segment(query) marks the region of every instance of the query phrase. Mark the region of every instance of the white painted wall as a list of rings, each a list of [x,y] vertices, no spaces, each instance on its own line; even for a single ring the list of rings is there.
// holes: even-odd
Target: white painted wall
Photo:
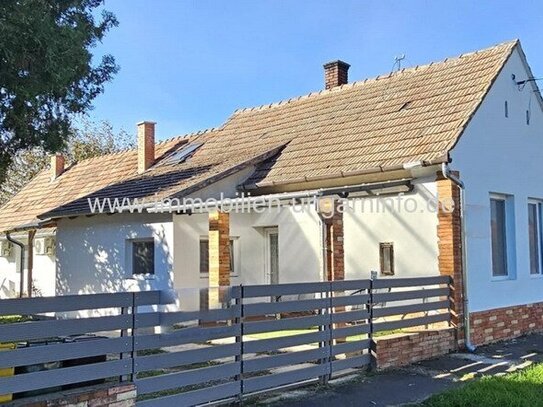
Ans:
[[[460,171],[461,179],[466,183],[466,216],[468,277],[470,312],[543,301],[543,278],[530,276],[529,263],[527,202],[529,197],[543,199],[542,165],[543,141],[543,115],[531,85],[527,85],[522,92],[513,82],[510,75],[515,74],[518,81],[529,77],[518,52],[514,52],[494,84],[486,98],[453,151],[451,168]],[[489,197],[490,192],[514,195],[515,250],[516,260],[511,260],[516,269],[516,278],[497,280],[492,278]],[[531,104],[531,125],[526,125],[526,111]],[[509,117],[505,119],[504,102],[508,101]]]
[[[39,296],[51,296],[55,295],[55,256],[45,255],[38,255],[34,253],[33,258],[33,267],[34,295]],[[8,257],[0,257],[0,298],[12,298],[19,295],[20,281],[19,265],[20,259],[20,250],[18,246],[13,245],[12,255]],[[25,286],[25,291],[27,284],[26,280],[27,272],[27,261],[26,257],[28,248],[28,242],[26,237],[14,236],[15,239],[22,242],[25,246],[25,260],[24,264]],[[43,236],[38,233],[37,237]]]
[[[170,215],[126,214],[102,215],[59,220],[57,231],[57,294],[72,294],[166,289],[171,287],[173,256],[173,229]],[[133,276],[130,267],[130,239],[154,238],[155,244],[155,275],[146,277],[140,276]]]
[[[315,211],[301,213],[298,208],[288,208],[274,209],[270,212],[262,213],[230,213],[230,235],[238,239],[240,260],[239,269],[231,279],[231,284],[265,284],[265,229],[269,227],[277,227],[279,232],[279,282],[283,283],[317,281],[321,281],[320,248],[320,229],[318,216]],[[182,307],[186,309],[199,307],[199,288],[208,287],[208,277],[199,273],[199,239],[208,235],[208,214],[194,214],[192,215],[174,215],[174,239],[175,243],[174,260],[175,274],[174,278],[175,288],[179,290]]]
[[[437,189],[434,176],[423,179],[417,180],[413,191],[404,195],[399,199],[391,195],[389,203],[378,204],[378,198],[365,198],[354,205],[354,211],[344,214],[345,279],[352,279],[370,278],[371,270],[380,271],[379,247],[380,243],[392,242],[394,249],[395,277],[409,277],[439,275],[438,260],[437,229],[437,214],[432,205],[428,206],[428,202],[437,202]],[[380,275],[379,278],[391,278]],[[389,205],[385,209],[384,204]]]

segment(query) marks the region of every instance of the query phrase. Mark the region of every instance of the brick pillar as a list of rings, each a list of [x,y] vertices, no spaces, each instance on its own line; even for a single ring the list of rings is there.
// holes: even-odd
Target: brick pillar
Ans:
[[[221,299],[220,290],[213,287],[230,286],[230,252],[229,219],[229,214],[218,211],[214,211],[209,213],[209,298],[209,308],[216,308]]]
[[[453,323],[458,329],[458,343],[461,347],[464,343],[463,316],[464,318],[463,301],[462,246],[462,229],[460,189],[455,183],[439,174],[436,181],[439,201],[438,222],[438,231],[437,229],[439,256],[438,258],[440,275],[448,275],[453,277],[453,292],[452,296],[453,306]],[[454,211],[447,210],[452,202],[454,205]],[[458,177],[459,173],[453,173]]]
[[[338,211],[339,205],[336,204],[334,213],[332,217],[326,220],[327,256],[327,277],[328,281],[340,280],[344,280],[345,273],[344,268],[344,243],[343,236],[344,232],[343,223],[343,213]]]

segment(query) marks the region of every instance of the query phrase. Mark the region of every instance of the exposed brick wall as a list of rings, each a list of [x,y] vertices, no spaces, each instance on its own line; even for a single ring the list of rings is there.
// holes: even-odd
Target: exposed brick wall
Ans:
[[[65,158],[60,154],[55,154],[51,156],[50,161],[50,171],[51,180],[53,180],[60,176],[64,171],[65,169]]]
[[[513,338],[530,333],[543,331],[543,302],[495,309],[480,312],[470,313],[471,333],[471,340],[473,344],[480,345]]]
[[[456,329],[452,328],[446,328],[448,329],[425,331],[386,336],[374,338],[373,351],[374,352],[376,368],[381,370],[384,369],[408,365],[412,363],[436,357],[449,353],[457,349],[456,338]]]
[[[331,217],[325,220],[326,224],[327,242],[327,252],[328,254],[327,259],[328,281],[339,280],[344,280],[345,273],[344,266],[345,261],[344,258],[344,234],[343,211],[338,210],[338,205],[336,204],[336,209]]]
[[[460,188],[450,180],[438,175],[437,184],[438,198],[440,203],[438,213],[438,231],[437,229],[439,255],[438,256],[439,270],[441,275],[448,275],[453,277],[453,291],[452,295],[453,303],[452,309],[453,313],[453,322],[458,328],[458,339],[460,346],[464,343],[463,320],[463,303],[462,262],[461,209]],[[452,212],[446,208],[452,203],[454,204],[454,209]],[[458,177],[458,172],[454,174]]]
[[[121,384],[117,383],[115,384],[95,386],[69,390],[17,400],[9,404],[11,407],[55,407],[59,406],[68,407],[128,407],[135,406],[137,393],[135,384],[127,383]]]
[[[155,122],[142,122],[137,124],[137,134],[138,156],[138,173],[141,173],[145,171],[154,164],[155,158]]]
[[[209,212],[209,287],[230,286],[230,241],[229,214],[224,212],[217,211]],[[221,299],[221,293],[217,289],[209,288],[209,307],[214,308]]]

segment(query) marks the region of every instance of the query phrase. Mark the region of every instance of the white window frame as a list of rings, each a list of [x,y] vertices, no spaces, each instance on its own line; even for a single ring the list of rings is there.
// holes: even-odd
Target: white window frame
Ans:
[[[530,205],[536,205],[536,219],[537,233],[538,261],[538,273],[531,274],[531,257],[532,255],[530,246],[528,247],[529,261],[529,270],[528,270],[530,277],[535,278],[539,278],[543,277],[543,214],[543,200],[539,199],[534,199],[530,198],[527,205],[528,211],[528,234],[529,232],[529,211]],[[528,236],[528,246],[530,241],[530,236]]]
[[[230,243],[233,247],[234,261],[234,269],[230,271],[230,277],[239,277],[241,268],[241,251],[240,236],[229,236]],[[203,280],[209,278],[209,272],[200,272],[200,258],[198,257],[198,273]],[[201,241],[209,241],[209,235],[201,235],[198,241],[198,256],[200,254],[199,246]]]
[[[505,251],[507,270],[507,274],[503,276],[495,276],[492,261],[492,233],[490,229],[490,261],[491,265],[490,269],[491,281],[497,281],[512,280],[516,279],[516,237],[514,196],[510,194],[500,193],[490,193],[489,200],[489,216],[491,222],[491,200],[497,200],[504,201],[505,217],[505,233],[506,253]],[[489,228],[491,224],[489,221]]]

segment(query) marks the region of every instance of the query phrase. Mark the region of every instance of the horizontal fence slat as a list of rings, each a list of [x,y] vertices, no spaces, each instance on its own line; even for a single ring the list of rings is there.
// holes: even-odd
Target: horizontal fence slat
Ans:
[[[370,330],[370,324],[363,324],[357,325],[347,327],[335,328],[332,331],[332,338],[336,339],[339,338],[344,338],[352,336],[359,335],[369,334]]]
[[[117,315],[113,316],[96,317],[73,319],[45,320],[2,325],[0,332],[0,342],[7,342],[25,340],[32,340],[36,339],[99,332],[118,330],[131,328],[132,324],[132,315]]]
[[[138,394],[144,394],[196,385],[201,385],[211,381],[228,378],[237,375],[241,374],[241,362],[233,362],[224,364],[171,373],[140,379],[136,379],[135,383],[137,387]]]
[[[330,282],[332,291],[353,290],[366,290],[370,288],[371,280],[367,279],[363,280],[338,280]]]
[[[318,309],[327,308],[329,305],[329,299],[324,298],[320,299],[316,299],[300,300],[279,302],[261,303],[256,303],[243,305],[243,316],[256,316],[290,312],[311,312]]]
[[[153,305],[158,305],[170,303],[172,301],[166,301],[166,296],[162,295],[161,291],[140,291],[138,292],[134,292],[134,306]]]
[[[331,317],[333,323],[346,322],[351,322],[363,320],[367,320],[370,318],[370,314],[368,310],[364,309],[362,310],[351,311],[337,312],[332,314]]]
[[[436,310],[441,309],[448,308],[450,304],[450,300],[445,300],[441,301],[436,301],[424,303],[406,305],[402,306],[396,306],[381,308],[375,307],[373,310],[373,317],[380,317],[403,314],[415,313],[419,312]]]
[[[1,300],[0,316],[11,315],[17,315],[38,314],[50,312],[63,312],[107,308],[131,307],[133,302],[133,293],[105,293],[103,294],[70,295],[53,297],[45,297],[10,299],[5,299]]]
[[[293,346],[322,342],[329,339],[329,333],[324,331],[320,331],[318,332],[288,336],[277,338],[248,341],[244,343],[244,353],[253,353],[270,351]]]
[[[291,329],[304,329],[329,323],[329,315],[322,314],[320,315],[315,315],[303,317],[295,317],[276,320],[250,321],[244,323],[244,333],[245,335],[258,333]]]
[[[329,283],[325,282],[317,282],[313,283],[297,283],[287,284],[265,285],[252,285],[243,287],[243,294],[244,298],[261,297],[265,297],[287,295],[306,294],[328,292],[329,290]]]
[[[431,285],[445,284],[449,284],[451,280],[449,276],[434,276],[432,277],[425,277],[403,278],[391,278],[377,279],[373,281],[373,288],[376,289],[398,287],[411,287]]]
[[[240,314],[241,307],[237,305],[225,309],[221,309],[194,311],[157,312],[144,313],[136,314],[135,321],[136,328],[150,327],[155,326],[168,326],[189,321],[212,322],[231,320],[239,316]]]
[[[331,351],[333,356],[346,353],[365,351],[370,349],[371,339],[363,339],[363,340],[341,343],[333,345]]]
[[[215,339],[219,339],[238,336],[241,334],[241,329],[239,324],[230,326],[212,327],[193,327],[180,329],[171,333],[159,334],[139,335],[135,336],[134,341],[135,350],[140,350],[178,345],[195,342],[204,342]]]
[[[432,315],[421,317],[392,321],[374,323],[374,333],[391,330],[394,330],[403,328],[421,326],[439,322],[450,321],[450,313],[441,313],[443,314]]]
[[[29,373],[0,378],[0,394],[16,393],[35,390],[64,385],[77,383],[123,375],[131,373],[131,363],[130,359],[124,359],[77,366]]]
[[[332,361],[331,366],[331,373],[334,373],[343,370],[351,368],[357,368],[365,366],[369,366],[371,363],[371,356],[372,355],[368,354],[363,355],[345,359]]]
[[[329,366],[325,364],[304,368],[302,368],[290,371],[252,378],[245,379],[243,385],[244,393],[250,393],[272,388],[288,384],[291,384],[308,380],[315,379],[330,372]]]
[[[303,351],[266,356],[245,360],[243,363],[243,367],[244,373],[251,373],[283,366],[296,364],[315,360],[325,358],[328,356],[329,349],[327,345],[326,347],[312,349]]]
[[[201,404],[208,403],[236,396],[241,392],[241,382],[231,382],[214,386],[210,386],[205,388],[168,396],[140,401],[137,404],[138,407],[189,407]]]
[[[370,294],[358,294],[356,295],[340,296],[332,297],[331,300],[332,306],[336,307],[339,306],[358,305],[362,306],[366,306],[370,299]]]
[[[20,348],[8,351],[0,352],[0,368],[30,365],[55,361],[60,361],[81,358],[103,355],[111,353],[120,353],[132,351],[132,340],[128,337],[119,337],[117,338],[100,338],[78,342],[61,343],[57,343]]]
[[[220,345],[197,349],[193,349],[184,351],[159,354],[146,356],[136,356],[134,363],[135,372],[139,372],[148,370],[173,367],[191,364],[202,363],[220,358],[233,357],[241,354],[241,343],[232,344]]]
[[[405,300],[418,299],[437,297],[442,296],[447,297],[450,293],[450,288],[437,288],[435,289],[416,290],[404,291],[400,291],[381,293],[373,293],[373,299],[374,303]]]

